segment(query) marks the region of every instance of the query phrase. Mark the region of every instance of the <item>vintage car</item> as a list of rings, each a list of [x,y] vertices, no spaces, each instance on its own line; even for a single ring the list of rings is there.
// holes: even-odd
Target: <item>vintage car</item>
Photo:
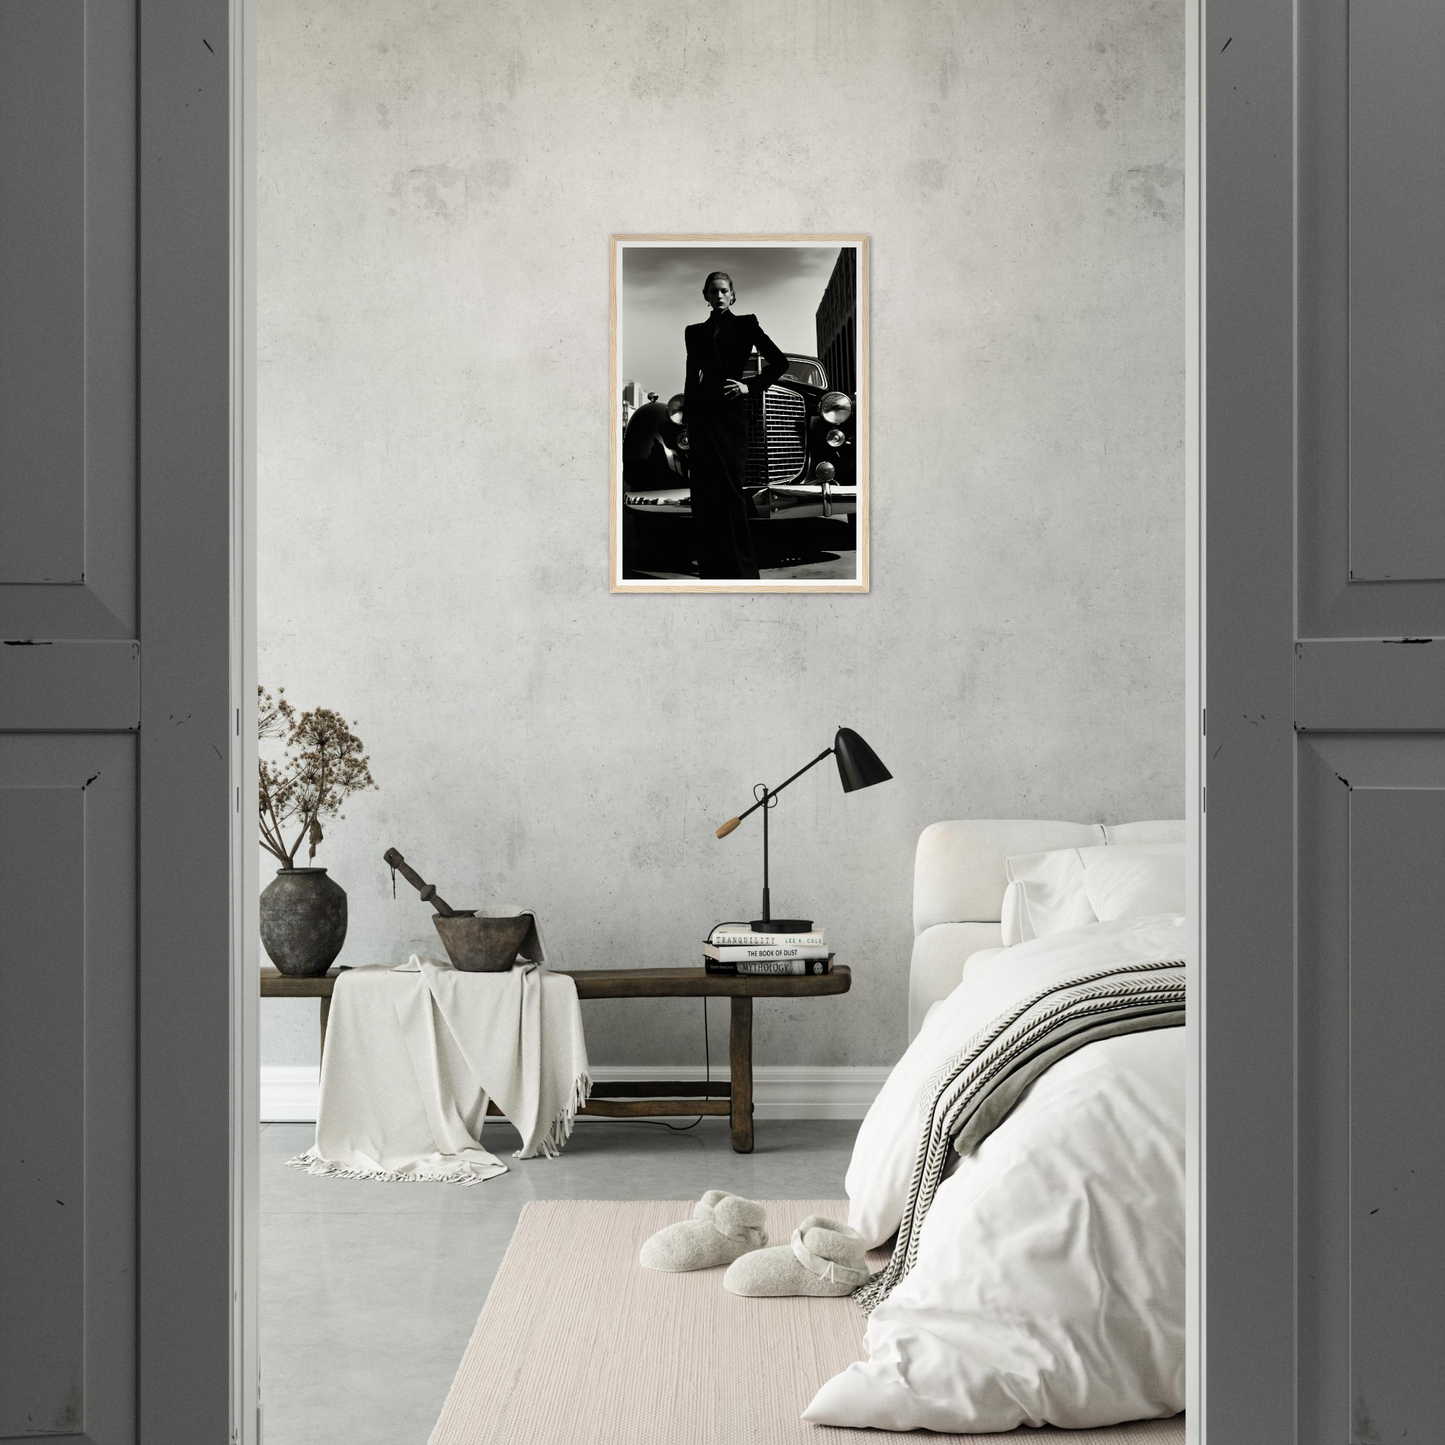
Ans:
[[[857,501],[856,415],[854,398],[828,387],[824,367],[816,357],[788,354],[789,366],[781,379],[760,395],[752,391],[747,398],[749,429],[745,487],[751,516],[762,523],[828,517],[854,523]],[[690,516],[687,464],[688,441],[681,394],[667,402],[642,407],[629,418],[623,441],[623,490],[629,519],[646,529],[649,518]],[[758,358],[752,357],[741,379],[757,376]]]

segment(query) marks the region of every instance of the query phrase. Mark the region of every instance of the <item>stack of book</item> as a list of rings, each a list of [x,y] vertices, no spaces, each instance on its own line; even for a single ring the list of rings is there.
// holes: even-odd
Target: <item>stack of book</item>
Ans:
[[[756,932],[746,923],[722,923],[713,928],[703,946],[706,972],[720,974],[806,975],[830,972],[832,957],[822,930],[799,933]]]

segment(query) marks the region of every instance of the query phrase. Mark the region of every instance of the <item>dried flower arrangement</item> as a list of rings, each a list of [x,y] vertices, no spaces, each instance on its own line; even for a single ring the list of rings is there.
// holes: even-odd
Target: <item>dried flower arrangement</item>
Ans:
[[[340,714],[322,707],[298,715],[280,687],[274,694],[258,686],[260,740],[280,740],[283,749],[280,758],[261,758],[259,766],[259,819],[262,846],[290,870],[303,842],[309,842],[308,862],[315,858],[316,848],[323,838],[321,818],[342,817],[341,804],[352,794],[376,787],[363,744]],[[288,847],[284,836],[292,823],[300,825],[295,840]]]

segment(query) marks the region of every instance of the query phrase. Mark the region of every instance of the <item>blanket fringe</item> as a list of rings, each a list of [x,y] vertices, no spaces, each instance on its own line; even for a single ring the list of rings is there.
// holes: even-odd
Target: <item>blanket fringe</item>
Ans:
[[[346,1179],[361,1179],[393,1183],[456,1183],[466,1186],[477,1184],[494,1175],[479,1175],[473,1165],[462,1163],[451,1168],[433,1172],[392,1171],[369,1167],[350,1167],[327,1160],[317,1154],[313,1149],[287,1161],[287,1166],[301,1170],[313,1176]],[[531,1156],[515,1150],[514,1158],[544,1157],[554,1158],[560,1155],[572,1132],[578,1111],[585,1105],[592,1087],[590,1075],[584,1071],[576,1078],[567,1104],[542,1137]]]
[[[365,1179],[378,1182],[401,1183],[456,1183],[466,1186],[482,1183],[494,1174],[482,1175],[475,1172],[475,1166],[463,1164],[438,1172],[419,1173],[364,1167],[348,1167],[325,1159],[317,1155],[313,1149],[285,1162],[287,1166],[301,1170],[313,1176],[346,1179]]]
[[[587,1101],[592,1085],[590,1075],[584,1071],[575,1080],[570,1098],[567,1104],[539,1141],[533,1155],[525,1155],[518,1151],[512,1156],[517,1158],[536,1157],[554,1158],[559,1156],[569,1138],[575,1123],[577,1113]]]

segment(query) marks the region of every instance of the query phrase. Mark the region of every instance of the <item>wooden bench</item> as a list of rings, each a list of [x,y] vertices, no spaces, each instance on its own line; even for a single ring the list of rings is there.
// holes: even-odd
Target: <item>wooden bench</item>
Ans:
[[[754,998],[788,998],[839,995],[851,989],[851,972],[847,966],[837,966],[823,975],[716,975],[697,967],[568,970],[581,1000],[680,997],[725,997],[731,1000],[730,1041],[730,1081],[624,1081],[596,1084],[582,1115],[598,1117],[623,1117],[725,1115],[730,1119],[733,1149],[743,1154],[753,1150],[752,1014]],[[320,999],[320,1045],[324,1048],[330,1003],[339,968],[334,967],[323,977],[299,978],[280,974],[273,966],[261,968],[261,996]],[[488,1113],[500,1113],[493,1104]]]

